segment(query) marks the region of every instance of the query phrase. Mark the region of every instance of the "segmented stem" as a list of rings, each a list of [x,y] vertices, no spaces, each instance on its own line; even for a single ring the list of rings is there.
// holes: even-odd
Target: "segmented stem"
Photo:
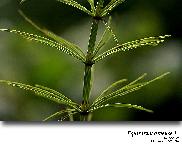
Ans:
[[[90,36],[89,40],[87,53],[86,57],[85,68],[84,76],[83,93],[83,99],[82,103],[81,108],[83,111],[87,111],[87,110],[89,106],[89,100],[92,84],[92,67],[94,63],[92,60],[94,50],[95,46],[96,38],[98,29],[98,25],[99,21],[95,19],[93,19],[91,29]]]
[[[95,19],[93,19],[91,29],[89,41],[88,45],[88,49],[87,53],[89,53],[86,55],[89,55],[93,53],[95,45],[98,28],[98,25],[99,21]]]
[[[92,72],[92,66],[89,66],[85,65],[85,68],[84,81],[83,96],[84,101],[88,104],[89,102],[88,101],[90,94],[92,83],[91,84]]]

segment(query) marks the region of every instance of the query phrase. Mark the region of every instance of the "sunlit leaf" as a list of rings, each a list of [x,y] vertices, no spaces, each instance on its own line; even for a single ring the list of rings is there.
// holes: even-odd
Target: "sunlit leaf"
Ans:
[[[68,118],[72,115],[72,116],[76,114],[78,114],[78,112],[72,112],[74,113],[69,113],[66,115],[62,117],[61,117],[59,121],[63,121]]]
[[[92,13],[95,14],[95,10],[96,12],[94,4],[94,0],[87,0],[89,3],[91,7]]]
[[[56,0],[63,3],[74,7],[92,16],[93,14],[83,6],[81,5],[77,2],[73,0]]]
[[[108,107],[121,108],[132,108],[144,111],[151,113],[154,112],[152,110],[145,108],[141,106],[129,104],[115,103],[113,104],[107,104],[96,107],[89,111],[91,111],[92,112],[99,109]]]
[[[103,17],[108,14],[116,7],[120,4],[124,2],[126,0],[111,0],[109,4],[102,10],[101,16]]]
[[[64,46],[78,55],[79,55],[83,62],[84,60],[85,62],[85,56],[80,47],[66,40],[50,31],[43,27],[38,26],[38,25],[29,18],[21,11],[19,10],[20,15],[28,22],[34,27],[38,30],[45,34],[47,36],[51,38]]]
[[[94,52],[94,57],[98,52],[99,51],[100,51],[103,46],[107,43],[112,36],[112,35],[109,29],[107,28],[110,26],[111,22],[111,18],[110,16],[107,24],[109,26],[106,26],[105,30],[103,34],[104,35],[102,35],[100,40],[96,46],[96,49],[95,47],[93,54]]]
[[[78,59],[82,61],[84,61],[83,58],[78,55],[78,54],[64,46],[57,42],[49,39],[45,37],[36,35],[37,34],[33,34],[29,33],[16,30],[12,29],[13,30],[9,29],[0,29],[0,31],[4,31],[16,34],[28,40],[33,41],[49,46],[53,48],[55,48],[65,53]]]
[[[108,23],[112,21],[111,20],[107,23],[108,22],[103,21],[107,29],[107,31],[108,29],[111,34],[113,38],[117,45],[118,43],[119,45],[119,42],[116,36],[110,26],[111,23]]]
[[[72,100],[71,100],[59,92],[44,86],[40,85],[35,84],[37,85],[34,86],[47,91],[54,94],[56,96],[60,98],[62,98],[69,102],[72,102]]]
[[[109,91],[113,91],[111,90],[113,89],[117,86],[121,84],[122,84],[122,83],[127,81],[127,79],[122,79],[113,83],[105,89],[93,103],[91,106],[91,107],[96,103],[97,103],[98,100],[100,100],[100,98],[106,96],[104,95],[108,94]]]
[[[127,86],[133,85],[134,84],[145,77],[146,75],[147,77],[147,73],[145,73],[133,81],[128,84]]]
[[[24,90],[30,91],[34,93],[39,96],[46,98],[59,104],[63,104],[71,107],[77,110],[79,110],[78,106],[79,105],[73,102],[65,96],[63,94],[59,93],[59,95],[52,91],[55,91],[51,89],[47,90],[46,91],[44,87],[44,89],[39,87],[40,88],[29,85],[21,83],[9,81],[4,80],[0,80],[0,83],[4,83],[10,86],[17,87]]]
[[[70,112],[74,112],[76,110],[74,109],[67,109],[65,110],[59,111],[45,118],[43,121],[51,121],[49,120],[53,121],[51,120],[55,119],[59,120],[62,116],[62,115],[67,114]]]
[[[165,35],[163,36],[155,37],[151,37],[138,40],[137,40],[130,42],[129,42],[122,44],[110,49],[110,50],[107,51],[94,58],[94,61],[97,62],[103,59],[104,58],[116,53],[123,51],[124,52],[129,50],[136,49],[136,48],[148,45],[151,46],[156,46],[160,43],[164,42],[164,39],[168,37],[170,37],[170,35]]]
[[[135,83],[135,81],[139,80],[139,79],[144,77],[144,75],[143,75],[136,80],[127,85],[126,85],[123,87],[105,96],[97,98],[94,103],[95,104],[91,106],[94,107],[102,105],[104,103],[109,102],[107,101],[112,101],[114,98],[123,96],[127,94],[131,93],[138,90],[147,85],[157,80],[159,80],[163,78],[164,77],[170,73],[168,72],[166,73],[165,73],[151,80],[145,82],[133,84]]]

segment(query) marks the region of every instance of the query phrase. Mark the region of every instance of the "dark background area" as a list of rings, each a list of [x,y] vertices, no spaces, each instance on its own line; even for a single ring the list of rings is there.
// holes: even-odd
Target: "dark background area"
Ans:
[[[181,0],[175,0],[169,1],[165,0],[126,0],[123,4],[119,6],[111,13],[112,17],[112,27],[118,38],[121,43],[145,37],[169,34],[173,36],[157,47],[145,47],[110,57],[95,65],[94,82],[92,93],[92,99],[98,96],[100,92],[113,82],[126,77],[130,82],[135,79],[145,72],[148,73],[147,79],[151,79],[165,72],[172,72],[167,77],[148,86],[143,89],[120,98],[119,100],[124,103],[130,103],[144,106],[145,107],[154,110],[153,114],[136,110],[124,108],[122,109],[103,109],[94,113],[93,120],[111,121],[126,120],[144,120],[156,120],[165,121],[182,120],[181,114],[182,110],[182,61],[182,32],[181,27],[182,21]],[[39,84],[61,91],[65,95],[81,103],[83,72],[84,68],[83,64],[59,51],[50,48],[37,43],[29,42],[15,35],[7,33],[0,33],[0,79],[23,82],[29,84]],[[77,44],[86,51],[88,42],[91,22],[91,18],[77,9],[52,0],[28,0],[21,7],[18,0],[0,0],[0,28],[11,28],[41,35],[41,33],[35,29],[22,18],[18,12],[20,8],[23,12],[38,24],[49,29],[64,38]],[[65,107],[59,106],[42,98],[35,96],[28,92],[19,89],[1,85],[0,88],[0,120],[31,121],[38,121]],[[103,33],[104,26],[100,25],[98,38]],[[88,2],[79,0],[79,2],[89,8]],[[112,45],[112,40],[107,46]]]

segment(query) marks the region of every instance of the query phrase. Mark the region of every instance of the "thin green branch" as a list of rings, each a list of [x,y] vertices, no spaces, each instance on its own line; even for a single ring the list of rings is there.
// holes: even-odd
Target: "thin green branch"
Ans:
[[[24,90],[30,91],[34,93],[39,96],[46,98],[59,104],[63,104],[71,107],[77,110],[78,111],[80,111],[79,106],[77,103],[75,103],[62,94],[60,92],[58,97],[58,95],[53,93],[53,92],[48,91],[39,87],[36,87],[29,85],[21,83],[9,81],[4,80],[0,80],[0,83],[2,83],[6,84],[10,86],[17,87]]]
[[[93,16],[93,14],[87,9],[83,6],[81,5],[77,2],[73,0],[56,0],[63,3],[74,7],[88,14],[89,15]]]
[[[83,63],[85,60],[85,55],[79,46],[75,45],[75,44],[68,41],[59,36],[43,27],[38,26],[38,25],[29,18],[20,10],[19,11],[20,15],[29,23],[38,30],[45,34],[47,36],[56,41],[64,46],[78,55],[80,55],[78,56],[82,59]]]
[[[111,23],[110,24],[103,20],[103,22],[106,27],[110,32],[113,38],[117,45],[119,45],[119,41],[113,31],[110,26]],[[111,22],[111,20],[109,21]]]
[[[95,15],[96,11],[94,3],[94,0],[87,0],[89,3],[91,7],[92,14]]]
[[[59,111],[45,118],[43,121],[48,121],[52,120],[56,118],[60,118],[61,116],[62,115],[66,113],[73,112],[76,110],[74,109],[68,109],[60,111]]]
[[[135,80],[131,82],[127,85],[128,86],[132,85],[136,83],[142,79],[147,76],[147,73],[145,73],[139,77]],[[126,87],[127,86],[125,86],[125,87]]]
[[[116,7],[120,4],[124,2],[126,0],[111,0],[109,4],[102,10],[101,15],[103,17],[107,15]]]
[[[160,80],[161,79],[170,73],[171,72],[166,72],[168,73],[165,73],[149,81],[140,83],[133,84],[133,83],[131,84],[130,82],[130,84],[123,87],[118,90],[115,91],[107,95],[96,99],[94,105],[91,106],[94,107],[102,105],[102,104],[114,99],[114,98],[123,96],[132,92],[136,91],[149,84],[157,80]]]
[[[93,52],[94,56],[93,57],[97,56],[96,55],[101,49],[109,40],[112,36],[111,31],[110,33],[110,29],[109,31],[107,25],[103,34],[102,34],[101,38]],[[109,17],[108,22],[107,24],[108,24],[109,27],[111,23],[111,17]]]
[[[102,108],[110,107],[119,108],[132,108],[144,111],[151,113],[153,113],[153,111],[149,109],[145,108],[141,106],[129,104],[117,103],[113,103],[115,104],[107,104],[96,107],[90,110],[92,112]]]
[[[137,40],[130,42],[125,43],[121,45],[115,46],[117,47],[112,48],[109,50],[105,52],[94,58],[94,61],[97,62],[111,55],[122,51],[124,52],[129,50],[136,49],[136,48],[148,45],[152,46],[156,46],[160,43],[164,42],[164,39],[168,37],[170,37],[170,35],[165,35],[163,36],[155,37],[151,37],[138,40]]]
[[[61,51],[80,60],[83,62],[86,60],[79,55],[78,54],[57,42],[49,39],[45,37],[36,35],[37,34],[33,34],[20,31],[12,29],[13,30],[9,29],[0,29],[0,31],[4,31],[16,34],[22,37],[23,38],[28,40],[37,42],[51,47]]]
[[[74,112],[72,113],[68,113],[70,114],[66,115],[59,120],[59,121],[63,121],[69,117],[71,116],[69,115],[73,115],[78,114],[78,112]]]
[[[69,102],[73,102],[73,101],[65,96],[59,92],[44,86],[36,84],[35,87],[37,87],[41,89],[45,90],[57,96],[58,97],[60,97],[64,99]]]
[[[122,79],[113,83],[104,90],[99,96],[92,104],[90,107],[94,106],[95,104],[95,102],[96,104],[99,99],[100,101],[100,98],[104,97],[107,93],[108,95],[108,92],[115,88],[117,86],[121,84],[122,84],[122,83],[127,81],[127,79]]]

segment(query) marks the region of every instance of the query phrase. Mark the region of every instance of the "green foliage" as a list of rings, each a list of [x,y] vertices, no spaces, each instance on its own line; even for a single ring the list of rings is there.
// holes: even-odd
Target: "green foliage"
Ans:
[[[55,0],[57,1],[73,7],[80,10],[81,11],[93,17],[100,17],[100,18],[104,17],[109,14],[112,10],[120,4],[124,2],[124,0],[111,0],[104,8],[103,6],[104,0],[98,0],[97,6],[95,6],[94,1],[95,0],[87,0],[87,1],[90,5],[91,10],[89,10],[85,7],[80,4],[76,1],[72,0]],[[23,0],[19,3],[22,4],[26,1],[28,0]]]
[[[95,56],[97,54],[100,49],[101,51],[101,49],[109,40],[112,36],[112,35],[110,31],[110,29],[109,31],[107,27],[106,26],[104,33],[103,33],[101,38],[97,45],[96,46],[93,52]],[[111,16],[108,21],[108,26],[110,26],[111,20]]]
[[[59,121],[63,121],[67,115],[69,115],[73,113],[76,113],[75,109],[65,109],[67,110],[63,110],[55,113],[49,116],[42,121],[50,121],[54,119],[60,120],[59,119],[61,120]]]
[[[117,45],[118,43],[119,45],[119,42],[116,36],[112,30],[110,26],[111,22],[110,24],[111,20],[111,18],[110,16],[108,23],[104,21],[103,21],[107,29],[111,34],[113,38]]]
[[[74,45],[72,45],[68,47],[64,46],[66,45],[65,42],[59,42],[59,43],[55,41],[49,39],[45,37],[39,36],[38,35],[24,32],[13,29],[0,29],[0,31],[4,31],[16,34],[28,40],[33,41],[49,46],[57,49],[63,52],[80,60],[84,62],[84,58],[85,60],[84,56],[82,56],[77,52],[70,48],[70,47]],[[52,35],[51,32],[50,35]]]
[[[92,108],[96,107],[100,106],[99,107],[105,103],[108,102],[112,101],[114,98],[123,96],[127,94],[131,93],[138,90],[147,85],[157,80],[161,79],[165,76],[169,74],[169,72],[168,72],[166,73],[165,73],[149,81],[142,82],[140,83],[136,83],[140,80],[146,76],[146,73],[141,76],[132,82],[126,85],[111,93],[107,95],[106,94],[109,90],[113,88],[117,85],[127,80],[125,79],[123,79],[114,83],[105,90],[101,94],[93,103],[91,106]]]
[[[94,58],[94,62],[97,62],[103,59],[104,58],[116,53],[123,51],[124,52],[129,50],[136,49],[136,48],[149,45],[150,46],[156,46],[160,43],[164,42],[164,38],[169,37],[171,36],[169,35],[165,35],[163,36],[155,37],[151,37],[142,39],[129,42],[119,45],[116,46],[110,49],[105,52]]]
[[[90,4],[92,13],[95,14],[96,11],[94,3],[94,0],[87,0],[89,3]]]
[[[68,49],[72,51],[78,55],[79,55],[79,59],[81,59],[84,63],[85,59],[85,55],[79,46],[75,45],[75,44],[70,42],[65,39],[64,39],[61,37],[50,31],[43,27],[40,27],[29,18],[21,11],[19,10],[20,15],[28,22],[34,27],[38,30],[45,34],[45,35],[59,43],[60,43],[64,46],[68,48]]]
[[[111,18],[110,16],[108,22],[104,21],[104,17],[108,15],[112,10],[120,4],[124,2],[124,0],[112,0],[104,7],[104,0],[98,0],[96,6],[94,0],[86,0],[90,5],[90,10],[73,0],[56,0],[62,3],[72,6],[86,13],[92,17],[92,24],[91,28],[89,41],[88,45],[87,54],[84,54],[82,49],[78,46],[64,39],[52,32],[44,28],[39,26],[35,23],[29,18],[21,11],[19,11],[21,16],[28,22],[38,30],[43,33],[44,33],[46,37],[41,36],[12,29],[0,29],[0,31],[4,31],[16,34],[30,41],[34,41],[48,46],[59,50],[67,54],[76,58],[82,62],[85,66],[85,70],[83,88],[83,99],[81,104],[68,98],[61,93],[50,88],[39,85],[33,86],[21,83],[8,81],[4,80],[0,80],[0,82],[11,86],[20,88],[25,90],[30,91],[37,95],[45,98],[57,103],[59,105],[65,105],[65,109],[57,112],[51,115],[44,119],[44,121],[57,120],[63,121],[68,118],[72,119],[75,114],[80,114],[80,120],[86,120],[89,114],[99,109],[108,107],[121,108],[125,107],[128,108],[132,108],[148,112],[152,112],[152,110],[147,109],[141,106],[130,104],[125,104],[121,103],[119,99],[117,103],[113,100],[116,98],[121,98],[123,96],[138,90],[153,82],[161,79],[170,73],[168,72],[163,74],[153,79],[148,81],[140,82],[147,74],[145,73],[135,80],[121,87],[128,79],[123,79],[115,82],[109,86],[92,102],[90,100],[90,96],[92,85],[92,68],[94,64],[113,54],[116,54],[120,52],[124,52],[144,46],[156,46],[160,43],[164,42],[164,38],[170,37],[170,35],[166,35],[162,36],[145,38],[121,44],[111,28]],[[98,43],[96,44],[97,33],[98,31],[98,26],[100,22],[103,22],[105,26],[105,30]],[[108,42],[111,37],[115,42],[115,46],[109,50],[105,50],[104,45]],[[104,49],[103,53],[99,54],[97,53],[102,50],[100,49]],[[23,0],[19,3],[23,4],[26,0]]]
[[[55,102],[60,105],[61,104],[65,105],[69,109],[62,110],[51,115],[44,119],[43,121],[48,121],[54,119],[61,118],[60,121],[62,121],[71,115],[73,115],[79,113],[79,114],[86,113],[91,113],[99,109],[107,107],[116,107],[121,108],[123,107],[132,108],[149,112],[154,112],[141,106],[129,104],[123,104],[119,102],[117,103],[112,103],[112,100],[116,97],[120,97],[140,89],[145,86],[157,80],[161,79],[165,76],[169,74],[169,72],[167,72],[149,81],[138,83],[137,82],[146,76],[146,73],[141,76],[132,82],[113,92],[109,94],[108,93],[117,86],[127,81],[127,79],[123,79],[113,83],[101,93],[99,97],[90,105],[86,104],[89,106],[83,108],[83,104],[79,104],[73,101],[62,94],[61,93],[47,87],[46,87],[39,85],[32,86],[16,82],[7,81],[3,80],[0,80],[0,83],[4,83],[8,85],[29,91],[33,92],[37,95],[48,99]],[[107,103],[107,104],[104,103],[108,102]]]
[[[2,83],[6,84],[10,86],[17,87],[24,90],[30,91],[34,93],[39,96],[46,98],[59,104],[61,104],[68,105],[68,106],[76,109],[79,110],[78,105],[79,104],[77,104],[70,99],[65,96],[62,94],[52,89],[39,85],[33,86],[21,83],[9,81],[4,80],[0,80],[0,83]]]
[[[107,15],[116,7],[120,4],[124,2],[126,0],[111,0],[109,4],[104,8],[103,8],[101,12],[101,16],[103,17]]]
[[[141,106],[129,104],[115,103],[113,104],[107,104],[95,107],[92,109],[91,108],[91,112],[93,112],[99,109],[109,107],[120,108],[124,108],[124,107],[128,108],[132,108],[144,111],[151,113],[153,113],[153,111],[149,109],[147,109]]]
[[[92,16],[93,14],[83,6],[81,5],[77,2],[73,0],[56,0],[58,1],[65,4],[72,6],[86,13],[87,13],[87,14]],[[93,7],[93,3],[92,6]],[[90,2],[89,1],[89,3],[90,3]],[[92,9],[93,9],[94,8],[92,8]]]

